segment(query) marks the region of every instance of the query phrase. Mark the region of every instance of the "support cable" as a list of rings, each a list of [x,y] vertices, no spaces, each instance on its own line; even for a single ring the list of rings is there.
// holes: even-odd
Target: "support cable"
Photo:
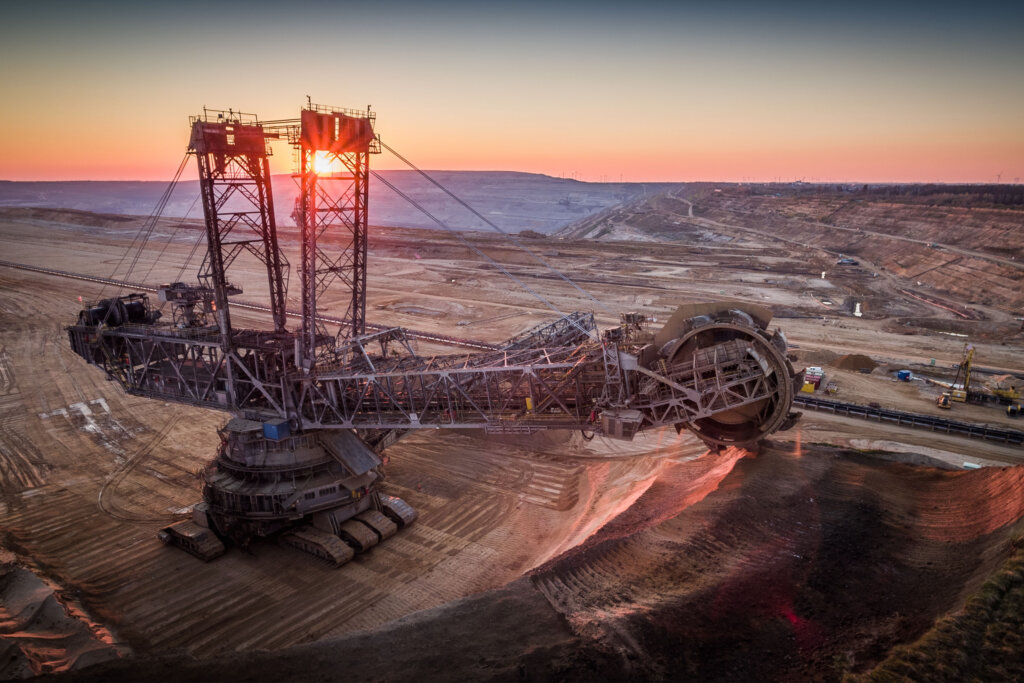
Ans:
[[[539,255],[522,244],[515,236],[501,228],[429,175],[391,147],[378,139],[380,145],[420,175],[474,215],[494,230],[506,236],[521,250],[528,254],[574,288],[581,294],[590,300],[607,313],[613,313],[609,308],[548,262]]]
[[[150,236],[172,193],[175,186],[187,163],[189,155],[186,153],[173,178],[158,201],[157,205],[143,224],[139,229],[128,248],[123,252],[121,257],[111,272],[109,279],[114,279],[117,271],[131,252],[135,250],[134,256],[126,274],[118,288],[116,294],[120,294],[128,277],[138,260]],[[102,297],[106,287],[101,288],[100,297]]]
[[[510,272],[503,266],[487,255],[463,237],[459,231],[455,230],[436,217],[421,205],[386,179],[380,173],[371,170],[370,172],[375,178],[413,206],[440,227],[453,235],[465,246],[499,270],[506,276],[557,314],[569,320],[572,325],[591,338],[598,339],[596,332],[585,328],[577,321],[570,319],[556,306],[540,294],[535,291]]]
[[[173,229],[168,239],[164,244],[148,270],[142,279],[142,282],[147,282],[155,266],[159,263],[170,244],[172,243],[178,232],[184,225],[188,217],[201,197],[201,195],[197,195],[179,223]],[[180,280],[180,275],[177,281]]]
[[[151,237],[153,232],[160,220],[187,162],[187,153],[173,179],[169,184],[153,212],[150,216],[148,222],[148,228],[146,232],[145,237],[140,244],[130,265],[125,275],[126,281],[130,278],[136,267]]]
[[[194,243],[191,250],[183,263],[176,276],[174,281],[180,281],[185,271],[189,266],[195,256],[198,249],[206,240],[206,231],[201,231],[199,236]]]

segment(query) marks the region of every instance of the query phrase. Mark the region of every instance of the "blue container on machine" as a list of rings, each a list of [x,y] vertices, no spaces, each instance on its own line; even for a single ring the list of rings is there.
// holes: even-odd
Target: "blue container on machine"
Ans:
[[[263,433],[265,438],[278,441],[288,437],[290,433],[289,421],[282,419],[269,421],[263,423]]]
[[[897,373],[897,379],[901,381],[905,381],[909,382],[911,379],[911,370],[899,370]]]

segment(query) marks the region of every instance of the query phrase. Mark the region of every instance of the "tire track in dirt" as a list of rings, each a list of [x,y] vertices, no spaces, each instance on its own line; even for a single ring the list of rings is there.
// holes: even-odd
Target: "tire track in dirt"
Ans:
[[[492,452],[468,448],[457,451],[448,443],[422,444],[415,450],[402,454],[403,466],[416,470],[427,483],[428,489],[435,481],[438,488],[452,485],[452,476],[462,483],[497,495],[514,497],[520,500],[556,510],[567,510],[573,507],[579,499],[579,481],[584,469],[578,463],[545,459],[539,456],[522,456],[516,450],[491,446]]]
[[[0,420],[0,494],[17,493],[25,490],[39,487],[45,484],[49,472],[52,468],[45,460],[37,447],[22,434]]]
[[[21,428],[26,418],[22,395],[16,379],[14,364],[5,344],[0,344],[0,494],[18,493],[27,489],[37,488],[45,483],[51,467],[33,442],[25,437]]]
[[[100,510],[112,517],[119,520],[129,522],[144,522],[165,521],[174,515],[148,516],[140,513],[127,511],[119,508],[115,496],[117,489],[132,472],[152,455],[155,448],[159,446],[182,418],[179,416],[174,416],[166,422],[160,430],[150,439],[148,443],[135,453],[104,482],[97,495],[97,504]]]

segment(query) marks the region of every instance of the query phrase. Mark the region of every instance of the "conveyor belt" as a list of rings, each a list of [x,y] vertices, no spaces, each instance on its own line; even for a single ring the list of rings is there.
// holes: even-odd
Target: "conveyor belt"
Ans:
[[[40,267],[0,260],[0,265],[12,268],[60,277],[104,284],[142,291],[155,292],[157,288],[148,285]],[[425,341],[440,343],[451,346],[481,350],[499,350],[502,346],[481,341],[461,338],[414,330],[406,328],[408,336]],[[232,301],[230,306],[270,313],[271,307],[243,301]],[[337,324],[347,324],[347,321],[329,316],[317,316],[317,320]],[[388,326],[366,322],[366,329],[385,330]],[[295,310],[287,310],[288,315],[299,317],[301,313]]]
[[[822,399],[799,395],[794,398],[794,404],[815,410],[849,416],[940,432],[1016,445],[1024,445],[1024,432],[959,421],[935,416],[905,412]]]

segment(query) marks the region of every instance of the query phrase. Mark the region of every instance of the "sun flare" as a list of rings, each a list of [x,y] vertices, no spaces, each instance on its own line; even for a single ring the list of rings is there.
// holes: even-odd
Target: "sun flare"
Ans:
[[[315,173],[319,175],[325,175],[337,172],[338,161],[336,156],[326,151],[317,151],[314,156],[313,161],[313,168]]]

